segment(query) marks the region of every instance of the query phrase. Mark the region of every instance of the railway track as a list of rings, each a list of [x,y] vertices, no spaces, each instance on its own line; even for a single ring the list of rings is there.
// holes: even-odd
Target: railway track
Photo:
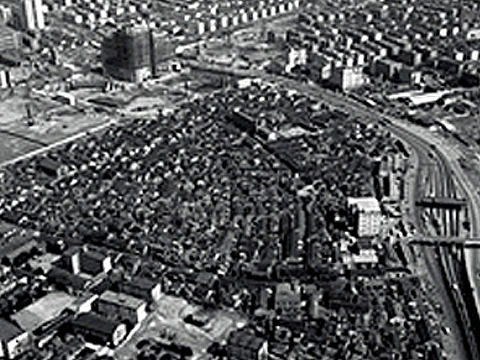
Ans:
[[[451,236],[467,235],[473,238],[478,236],[477,221],[480,225],[480,215],[473,203],[473,199],[466,184],[463,174],[455,163],[450,163],[446,157],[437,149],[432,149],[422,137],[399,125],[398,119],[380,112],[348,97],[325,90],[319,91],[319,87],[308,84],[299,84],[291,80],[275,76],[262,76],[263,80],[271,81],[299,91],[340,109],[344,109],[360,119],[375,121],[385,126],[391,133],[411,146],[417,154],[419,162],[425,164],[432,163],[433,172],[426,176],[436,178],[434,186],[448,197],[458,196],[465,193],[467,201],[467,208],[472,227],[468,234],[461,234],[462,215],[450,212],[438,211],[444,218],[439,234],[433,233],[423,225],[419,209],[414,207],[415,201],[413,196],[410,202],[418,230],[425,235],[437,236],[442,233],[447,233]],[[443,250],[426,246],[423,250],[428,270],[440,291],[445,307],[445,313],[454,314],[456,329],[455,333],[456,337],[462,339],[463,346],[460,350],[463,355],[457,354],[455,360],[463,359],[480,360],[479,348],[480,340],[480,319],[479,314],[480,302],[470,301],[475,279],[468,278],[467,285],[461,281],[468,288],[469,294],[459,289],[456,279],[463,274],[462,281],[466,273],[469,275],[463,252],[459,251],[460,259],[456,262],[452,259],[456,256],[450,247]],[[419,195],[420,176],[417,171],[414,183],[415,195]],[[452,169],[458,177],[456,182],[452,175]],[[465,298],[469,298],[469,307],[467,308]],[[474,333],[479,333],[478,339]],[[462,270],[460,275],[458,269]]]
[[[469,359],[475,360],[480,359],[476,338],[470,312],[465,301],[465,294],[459,286],[460,281],[459,276],[458,265],[455,260],[454,247],[437,246],[435,247],[426,247],[422,249],[428,270],[440,291],[440,295],[445,298],[446,311],[455,315],[455,320],[458,325],[458,333],[462,337],[466,354]],[[427,196],[436,196],[450,198],[455,198],[461,195],[461,189],[457,188],[449,165],[445,158],[422,140],[413,135],[408,133],[397,127],[392,130],[409,144],[414,150],[417,156],[420,167],[415,179],[416,198]],[[428,236],[459,237],[461,228],[460,215],[451,209],[427,209],[415,207],[414,212],[415,221],[420,233]]]
[[[465,184],[464,175],[455,163],[450,163],[439,149],[432,149],[425,139],[400,125],[397,118],[379,112],[347,97],[327,90],[319,91],[318,87],[307,84],[299,84],[291,80],[271,75],[261,77],[304,93],[340,109],[344,109],[360,119],[376,121],[385,126],[391,133],[411,146],[415,151],[420,164],[427,164],[432,163],[432,168],[426,176],[436,179],[434,186],[448,197],[458,196],[462,194],[466,194],[468,213],[472,224],[472,228],[469,234],[462,234],[474,238],[478,236],[477,225],[480,221],[480,217]],[[462,339],[463,346],[460,350],[462,354],[457,354],[454,360],[463,359],[479,360],[480,321],[478,310],[480,310],[480,300],[475,307],[475,301],[467,302],[471,307],[467,308],[465,300],[469,295],[458,288],[458,284],[455,280],[460,276],[465,276],[467,265],[465,259],[461,257],[457,262],[453,262],[455,255],[450,247],[443,250],[426,246],[423,250],[428,270],[439,291],[445,306],[445,313],[453,314],[456,332],[454,328],[455,337]],[[461,213],[454,214],[450,212],[440,212],[444,218],[443,227],[438,233],[447,233],[451,236],[461,236]],[[418,208],[414,207],[416,197],[412,197],[410,203],[418,230],[425,235],[439,236],[425,227],[421,219],[422,215]],[[417,171],[414,182],[415,196],[419,196],[420,175]],[[475,279],[468,278],[467,283],[471,298]],[[452,175],[452,169],[458,177],[456,182]],[[476,329],[472,330],[472,320]],[[459,266],[462,270],[460,275],[458,270]],[[479,337],[475,337],[475,332],[479,333]],[[462,257],[464,252],[457,253]]]

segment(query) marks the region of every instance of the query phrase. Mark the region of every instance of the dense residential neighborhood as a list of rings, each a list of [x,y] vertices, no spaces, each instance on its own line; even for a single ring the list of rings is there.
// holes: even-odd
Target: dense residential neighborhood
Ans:
[[[480,284],[478,277],[480,209],[478,115],[480,5],[472,0],[445,1],[403,0],[285,0],[213,1],[7,0],[0,2],[0,333],[0,359],[129,360],[177,359],[284,360],[412,360],[479,360]]]

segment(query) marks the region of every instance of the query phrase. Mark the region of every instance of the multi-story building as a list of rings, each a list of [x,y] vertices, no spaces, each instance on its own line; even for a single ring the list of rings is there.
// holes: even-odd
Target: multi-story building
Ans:
[[[293,71],[291,70],[297,66],[299,66],[306,65],[307,61],[307,49],[305,48],[300,48],[290,47],[287,53],[287,58],[285,70],[287,73]]]
[[[85,339],[103,345],[109,345],[113,347],[117,346],[125,337],[127,333],[127,329],[125,324],[120,322],[107,319],[94,313],[88,312],[90,313],[82,313],[72,321],[70,325],[72,329],[76,333],[83,335]]]
[[[131,325],[134,325],[142,321],[146,318],[147,314],[146,310],[147,304],[145,301],[126,294],[113,292],[109,290],[100,295],[100,297],[95,302],[93,307],[95,311],[109,319],[116,319],[127,322]]]
[[[304,253],[303,244],[300,240],[302,238],[301,229],[298,225],[298,214],[283,213],[280,219],[279,235],[280,233],[280,247],[281,245],[280,254],[283,260],[287,260],[291,262],[295,262],[300,261]]]
[[[30,343],[28,333],[12,323],[4,319],[0,318],[0,359],[12,359],[16,357],[27,350]]]
[[[136,277],[129,281],[124,281],[119,284],[120,291],[126,294],[134,296],[144,300],[148,302],[157,301],[160,297],[162,293],[161,290],[161,284],[142,277]]]
[[[106,38],[102,45],[102,61],[105,74],[121,80],[133,82],[141,82],[152,75],[152,47],[151,31],[145,26],[126,26],[117,31],[111,36]]]
[[[2,25],[6,25],[11,20],[12,16],[12,11],[11,7],[8,6],[3,4],[0,4],[0,24]]]
[[[17,32],[10,28],[5,26],[0,26],[0,51],[4,51],[13,49],[17,49],[19,46],[21,41],[19,32]]]
[[[109,272],[112,268],[111,257],[108,255],[102,254],[96,251],[86,250],[82,248],[69,248],[63,255],[61,261],[62,267],[74,274],[84,273],[92,275]]]
[[[350,197],[348,200],[348,207],[352,225],[354,226],[355,232],[359,237],[369,237],[377,235],[380,231],[381,219],[381,211],[379,203],[377,199],[373,197],[364,197],[356,198]]]
[[[309,295],[308,308],[308,312],[309,316],[313,319],[322,319],[327,320],[333,317],[333,311],[326,308],[322,305],[324,292],[320,290],[318,290]]]
[[[250,360],[262,360],[268,358],[267,341],[256,336],[246,331],[241,330],[231,333],[227,341],[227,351],[229,358],[233,359]]]
[[[275,311],[279,313],[283,316],[295,316],[299,314],[300,311],[301,301],[300,287],[296,284],[283,283],[277,285],[275,289],[274,300],[274,307]]]
[[[367,78],[363,71],[362,67],[354,66],[342,66],[338,67],[334,67],[332,73],[331,77],[329,81],[332,85],[344,91],[355,89],[360,87],[366,83]]]
[[[21,0],[21,2],[15,5],[12,10],[12,21],[16,27],[18,27],[24,30],[41,30],[45,28],[45,20],[43,10],[43,5],[42,0]]]
[[[100,273],[105,273],[109,272],[112,268],[111,257],[107,255],[98,252],[92,251],[85,251],[80,254],[81,270],[87,274],[96,275]]]

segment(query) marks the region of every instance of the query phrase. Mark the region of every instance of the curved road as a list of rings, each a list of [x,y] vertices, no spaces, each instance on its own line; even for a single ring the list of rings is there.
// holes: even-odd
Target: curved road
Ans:
[[[453,261],[453,255],[449,249],[442,247],[435,248],[428,246],[422,250],[429,273],[443,303],[444,311],[449,318],[451,324],[455,325],[452,330],[456,338],[463,339],[464,347],[457,349],[463,353],[458,358],[478,359],[478,350],[475,335],[472,331],[470,319],[466,305],[462,295],[453,284],[457,284],[457,275]],[[451,182],[451,170],[445,160],[440,154],[432,158],[428,155],[435,151],[423,139],[399,126],[393,124],[388,126],[390,131],[410,145],[415,152],[417,164],[432,164],[435,171],[428,171],[435,186],[435,195],[444,196],[452,195]],[[420,173],[417,169],[413,183],[416,193],[411,193],[410,205],[414,206],[414,200],[420,196],[425,196],[421,184]],[[427,234],[433,231],[423,225],[419,208],[413,207],[414,217],[421,234]],[[449,229],[444,228],[445,236],[449,235]],[[444,220],[448,219],[445,215]]]
[[[467,199],[471,226],[471,237],[478,237],[480,225],[480,198],[475,191],[457,161],[458,155],[453,151],[445,149],[438,139],[431,135],[427,136],[427,132],[417,131],[417,128],[391,116],[381,113],[377,110],[366,106],[344,95],[323,89],[313,84],[302,84],[297,81],[269,74],[260,78],[267,81],[279,84],[306,94],[340,109],[344,109],[358,117],[375,121],[386,119],[392,123],[386,127],[408,143],[418,144],[425,152],[431,144],[436,145],[435,152],[440,163],[444,168],[446,173],[455,173],[456,179],[461,190]],[[480,300],[480,279],[476,275],[478,270],[475,264],[479,264],[480,256],[480,249],[465,249],[465,263],[473,296],[475,300],[475,317],[479,320]],[[478,347],[471,343],[469,347],[474,360],[480,359],[478,355]],[[470,344],[473,335],[472,331],[463,324],[463,330],[471,334],[468,336]],[[456,295],[457,299],[461,301],[461,296]]]
[[[306,94],[314,98],[325,102],[339,109],[344,109],[357,117],[377,121],[381,119],[389,120],[392,124],[385,127],[407,142],[419,146],[425,152],[433,151],[437,155],[438,163],[443,169],[443,174],[455,173],[457,181],[461,191],[467,199],[471,224],[471,237],[477,237],[480,223],[480,212],[478,208],[480,204],[480,199],[469,183],[463,171],[458,164],[456,158],[452,158],[453,153],[449,153],[438,140],[432,136],[426,136],[415,128],[389,115],[381,113],[375,109],[366,106],[344,95],[323,89],[313,84],[301,84],[296,81],[272,75],[262,76],[265,81],[279,84]],[[465,335],[463,339],[468,345],[465,350],[469,351],[471,360],[479,360],[477,340],[469,325],[471,318],[462,310],[466,307],[462,297],[455,286],[452,291],[444,289],[451,293],[451,298],[456,302],[461,302],[461,306],[455,303],[454,308],[450,308],[454,314],[461,307],[459,317],[467,322],[459,322],[459,326]],[[470,249],[465,251],[466,264],[468,275],[476,305],[474,318],[479,319],[478,312],[480,308],[479,296],[480,292],[480,279],[476,279],[476,271],[475,264],[480,257],[480,250]],[[449,253],[448,259],[442,258],[449,269],[440,269],[448,276],[452,269],[453,254]],[[443,284],[445,280],[436,277],[436,281]],[[436,145],[436,149],[428,148],[432,144]],[[430,270],[438,273],[439,268]]]
[[[455,149],[453,150],[445,148],[443,144],[439,140],[432,137],[422,136],[423,141],[427,143],[436,145],[435,151],[439,156],[441,160],[445,163],[456,176],[459,185],[464,194],[467,201],[471,226],[470,233],[470,237],[475,238],[479,238],[480,218],[480,197],[463,170],[460,166],[457,160],[460,154],[456,153]],[[480,310],[480,280],[477,275],[479,271],[480,257],[480,250],[469,248],[464,250],[465,254],[465,258],[468,274],[476,304],[477,310]],[[395,126],[402,128],[402,131],[410,131],[405,124],[399,124],[396,120]],[[416,136],[421,136],[419,131]]]

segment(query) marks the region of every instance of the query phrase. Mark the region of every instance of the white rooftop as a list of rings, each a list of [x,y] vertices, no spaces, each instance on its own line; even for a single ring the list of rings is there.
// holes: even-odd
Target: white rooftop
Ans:
[[[122,293],[118,293],[108,290],[101,294],[99,298],[103,301],[121,306],[130,308],[137,309],[144,305],[145,301],[129,295]]]
[[[20,327],[26,331],[31,332],[47,322],[55,318],[64,310],[75,301],[76,297],[62,292],[54,292],[46,295],[25,308],[21,310],[12,316],[12,319],[16,321]]]
[[[378,200],[374,197],[348,197],[347,202],[349,207],[353,206],[357,206],[360,211],[368,211],[375,212],[380,211],[380,205]]]

